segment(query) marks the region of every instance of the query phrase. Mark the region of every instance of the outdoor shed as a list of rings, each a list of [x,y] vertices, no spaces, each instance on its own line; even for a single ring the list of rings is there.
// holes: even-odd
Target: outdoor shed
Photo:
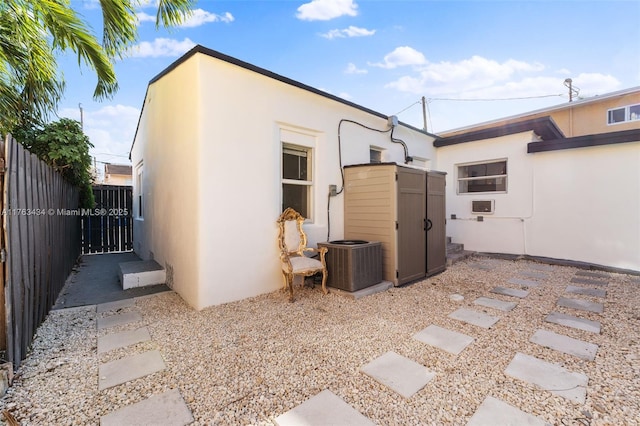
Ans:
[[[377,161],[405,164],[425,170],[435,166],[435,136],[377,112],[266,70],[201,46],[196,46],[149,82],[131,153],[134,185],[134,250],[144,259],[153,259],[166,269],[167,283],[196,309],[241,299],[276,290],[283,285],[278,253],[276,220],[285,207],[294,207],[306,217],[305,230],[311,244],[344,238],[342,166]],[[329,196],[334,185],[335,196]]]

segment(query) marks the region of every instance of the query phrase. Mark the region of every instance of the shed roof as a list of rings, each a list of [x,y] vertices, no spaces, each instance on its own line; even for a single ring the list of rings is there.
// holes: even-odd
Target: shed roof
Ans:
[[[105,164],[105,174],[111,174],[124,175],[131,176],[132,174],[132,167],[131,165],[109,164]]]

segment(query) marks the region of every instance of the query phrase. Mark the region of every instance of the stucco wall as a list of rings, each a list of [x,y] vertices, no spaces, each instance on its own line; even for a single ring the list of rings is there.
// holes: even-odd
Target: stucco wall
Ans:
[[[193,306],[198,306],[199,284],[198,268],[200,253],[196,249],[200,235],[199,224],[201,208],[198,193],[201,183],[198,178],[200,117],[195,113],[201,98],[198,89],[198,65],[195,61],[184,63],[162,78],[149,86],[135,142],[131,153],[134,178],[134,213],[138,211],[138,188],[136,180],[137,169],[142,161],[143,169],[144,220],[134,219],[134,248],[137,254],[144,259],[154,258],[159,264],[167,269],[168,284]]]
[[[527,143],[535,140],[535,134],[528,132],[492,139],[439,148],[437,160],[440,169],[447,172],[447,217],[455,213],[459,219],[455,220],[448,219],[447,233],[455,242],[464,244],[466,249],[483,252],[522,254],[578,261],[625,269],[640,270],[640,176],[640,143],[632,143],[527,154]],[[503,194],[456,194],[457,163],[508,158],[508,192]],[[495,199],[495,211],[494,215],[483,215],[484,222],[475,221],[478,215],[471,214],[472,199]]]
[[[283,285],[279,262],[276,220],[281,212],[281,146],[283,141],[311,148],[313,161],[312,217],[305,226],[310,246],[328,239],[327,196],[330,183],[342,187],[338,151],[338,124],[341,119],[349,119],[377,129],[388,129],[387,120],[352,107],[209,56],[198,53],[151,85],[133,153],[134,166],[143,156],[145,169],[153,168],[153,174],[147,173],[145,188],[151,187],[147,209],[151,217],[136,227],[134,239],[142,242],[141,253],[152,251],[157,261],[172,263],[174,273],[174,288],[196,309],[249,297],[278,289]],[[373,132],[351,123],[344,123],[341,130],[343,164],[369,163],[369,146],[383,148],[383,161],[405,162],[402,145],[390,142],[390,134]],[[399,125],[393,135],[409,145],[409,154],[425,160],[427,165],[434,167],[433,137]],[[330,218],[331,240],[343,238],[343,194],[331,199]]]

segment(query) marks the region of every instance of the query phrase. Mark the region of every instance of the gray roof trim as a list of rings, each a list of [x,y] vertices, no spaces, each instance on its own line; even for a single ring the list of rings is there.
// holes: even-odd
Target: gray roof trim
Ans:
[[[630,130],[588,135],[569,138],[532,142],[527,145],[527,152],[532,153],[588,147],[635,142],[640,142],[640,129],[632,129]]]
[[[433,144],[436,147],[441,147],[470,142],[484,140],[508,135],[530,131],[534,132],[544,140],[551,139],[555,140],[564,138],[564,135],[550,116],[547,116],[513,123],[498,125],[488,128],[478,130],[474,130],[449,137],[442,137],[435,140]]]

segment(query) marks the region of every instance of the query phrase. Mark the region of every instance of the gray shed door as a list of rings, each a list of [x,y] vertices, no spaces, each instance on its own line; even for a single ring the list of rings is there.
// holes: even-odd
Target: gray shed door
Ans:
[[[443,271],[446,267],[446,220],[445,197],[445,174],[438,172],[428,172],[427,177],[427,256],[427,275],[431,275]]]
[[[397,181],[398,195],[397,206],[398,212],[397,245],[398,285],[424,277],[426,272],[426,175],[424,171],[402,168],[397,169],[398,177]]]

